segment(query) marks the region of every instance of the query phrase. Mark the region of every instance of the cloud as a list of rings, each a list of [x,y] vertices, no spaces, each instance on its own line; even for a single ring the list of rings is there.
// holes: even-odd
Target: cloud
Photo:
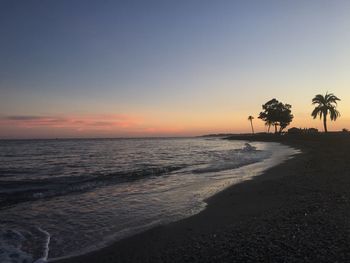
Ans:
[[[12,116],[7,116],[2,119],[17,121],[22,121],[33,120],[37,120],[42,118],[41,116],[21,115],[16,115]]]
[[[105,137],[130,136],[134,137],[141,136],[157,136],[170,135],[172,136],[185,134],[185,128],[181,125],[175,125],[167,122],[163,122],[149,118],[128,114],[91,114],[87,115],[18,115],[0,116],[0,137],[13,138],[48,138],[71,137]]]
[[[28,115],[18,115],[4,116],[0,118],[0,124],[2,125],[13,126],[23,128],[56,128],[73,129],[81,131],[84,130],[101,130],[122,129],[136,127],[142,123],[141,119],[136,117],[127,115],[111,114],[107,114],[103,115],[63,116],[50,116]]]

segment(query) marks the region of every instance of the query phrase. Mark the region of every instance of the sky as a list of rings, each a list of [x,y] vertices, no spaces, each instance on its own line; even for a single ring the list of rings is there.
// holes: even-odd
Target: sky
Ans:
[[[329,130],[339,130],[350,126],[350,1],[333,0],[247,1],[164,0],[158,1],[56,0],[0,0],[0,138],[122,137],[155,136],[188,136],[212,133],[239,133],[250,132],[249,114],[254,116],[255,131],[266,131],[264,123],[257,118],[263,104],[273,98],[292,105],[294,119],[290,126],[323,128],[321,121],[310,116],[312,110],[311,99],[317,94],[331,92],[341,98],[338,108],[342,116],[335,122],[329,122]]]

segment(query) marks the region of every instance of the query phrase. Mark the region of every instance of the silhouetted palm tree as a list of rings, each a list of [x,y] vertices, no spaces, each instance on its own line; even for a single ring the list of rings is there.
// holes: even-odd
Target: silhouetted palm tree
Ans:
[[[324,96],[320,94],[316,95],[312,100],[312,105],[317,105],[311,114],[314,119],[318,116],[320,117],[320,120],[323,116],[324,131],[328,133],[327,126],[327,117],[328,113],[329,113],[331,121],[335,121],[340,115],[339,111],[336,108],[337,104],[338,103],[336,102],[341,100],[334,95],[335,94],[329,93],[331,94],[326,93],[325,96]]]
[[[248,122],[249,120],[251,124],[252,134],[254,134],[254,130],[252,120],[253,122],[254,117],[253,116],[249,116],[248,118]]]

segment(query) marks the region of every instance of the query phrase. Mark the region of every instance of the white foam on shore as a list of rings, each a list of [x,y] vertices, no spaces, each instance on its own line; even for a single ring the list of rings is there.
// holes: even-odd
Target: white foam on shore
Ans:
[[[42,233],[45,234],[46,238],[44,246],[44,249],[42,257],[34,262],[35,263],[43,263],[47,262],[48,258],[49,250],[49,246],[51,237],[49,233],[49,232],[46,231],[39,227],[36,228]]]

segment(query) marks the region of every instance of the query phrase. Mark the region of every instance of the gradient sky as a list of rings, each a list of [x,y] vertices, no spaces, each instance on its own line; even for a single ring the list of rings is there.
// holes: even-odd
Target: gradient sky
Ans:
[[[218,1],[164,0],[160,1],[46,0],[0,0],[0,138],[95,137],[195,135],[223,132],[250,132],[250,125],[246,118],[250,115],[257,117],[262,105],[273,97],[291,105],[295,118],[291,126],[322,128],[321,122],[310,117],[312,96],[319,93],[332,92],[342,99],[339,106],[342,116],[337,122],[329,124],[329,130],[335,130],[350,127],[350,1],[307,1],[301,0],[279,1]],[[261,120],[255,119],[256,131],[266,130]]]

